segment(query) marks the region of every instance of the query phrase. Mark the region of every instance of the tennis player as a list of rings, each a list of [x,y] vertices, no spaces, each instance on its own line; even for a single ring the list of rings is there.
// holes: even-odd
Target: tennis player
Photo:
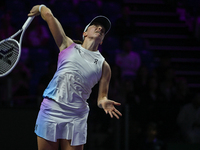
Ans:
[[[99,91],[97,103],[100,108],[103,108],[106,114],[109,114],[112,119],[114,116],[118,119],[122,114],[114,107],[122,104],[111,100],[107,98],[111,74],[111,70],[108,64],[98,50],[98,46],[102,43],[105,35],[110,30],[111,24],[108,18],[104,16],[96,16],[85,28],[83,35],[83,44],[76,44],[72,39],[65,35],[65,33],[59,21],[55,18],[50,9],[43,5],[35,5],[27,16],[35,16],[40,15],[46,21],[56,43],[60,51],[58,58],[57,70],[54,75],[54,76],[45,90],[43,94],[44,98],[39,111],[35,127],[35,133],[37,134],[38,150],[58,150],[59,144],[62,150],[83,150],[83,146],[86,142],[87,132],[87,120],[89,111],[89,107],[87,101],[90,95],[92,87],[99,82]]]

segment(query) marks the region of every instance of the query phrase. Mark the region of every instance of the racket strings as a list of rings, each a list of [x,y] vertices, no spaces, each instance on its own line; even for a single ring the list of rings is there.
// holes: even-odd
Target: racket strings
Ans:
[[[19,56],[19,46],[17,42],[12,40],[7,40],[9,41],[5,41],[0,44],[0,74],[4,74],[5,73],[12,68],[15,63],[17,60]]]

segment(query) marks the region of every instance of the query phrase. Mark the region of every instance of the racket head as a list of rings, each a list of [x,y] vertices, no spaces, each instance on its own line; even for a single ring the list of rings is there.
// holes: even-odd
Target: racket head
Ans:
[[[17,64],[19,60],[21,53],[21,47],[19,43],[14,39],[6,39],[0,42],[0,77],[6,76],[8,74],[12,71]]]

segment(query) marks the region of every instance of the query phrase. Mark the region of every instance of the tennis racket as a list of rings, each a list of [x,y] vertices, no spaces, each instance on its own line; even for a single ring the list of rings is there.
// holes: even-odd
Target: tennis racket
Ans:
[[[0,77],[6,76],[8,74],[12,71],[17,64],[19,60],[21,53],[21,48],[23,36],[25,32],[25,31],[30,24],[34,18],[34,16],[32,17],[28,17],[28,18],[20,30],[19,30],[14,34],[8,38],[1,41],[0,42]],[[14,39],[17,35],[19,35],[21,32],[20,40],[18,41]]]

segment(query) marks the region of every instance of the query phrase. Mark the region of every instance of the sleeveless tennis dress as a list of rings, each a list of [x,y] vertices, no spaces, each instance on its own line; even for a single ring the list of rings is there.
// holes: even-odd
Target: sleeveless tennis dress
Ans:
[[[89,111],[89,107],[87,101],[90,95],[92,87],[97,84],[101,77],[102,71],[102,66],[105,59],[100,53],[99,51],[90,51],[84,48],[79,44],[74,43],[67,48],[59,53],[58,60],[57,70],[53,78],[45,90],[43,94],[44,98],[40,108],[36,122],[35,128],[35,132],[38,136],[50,141],[56,142],[58,138],[59,139],[64,139],[71,140],[71,146],[81,145],[86,143],[87,133],[87,120]]]

